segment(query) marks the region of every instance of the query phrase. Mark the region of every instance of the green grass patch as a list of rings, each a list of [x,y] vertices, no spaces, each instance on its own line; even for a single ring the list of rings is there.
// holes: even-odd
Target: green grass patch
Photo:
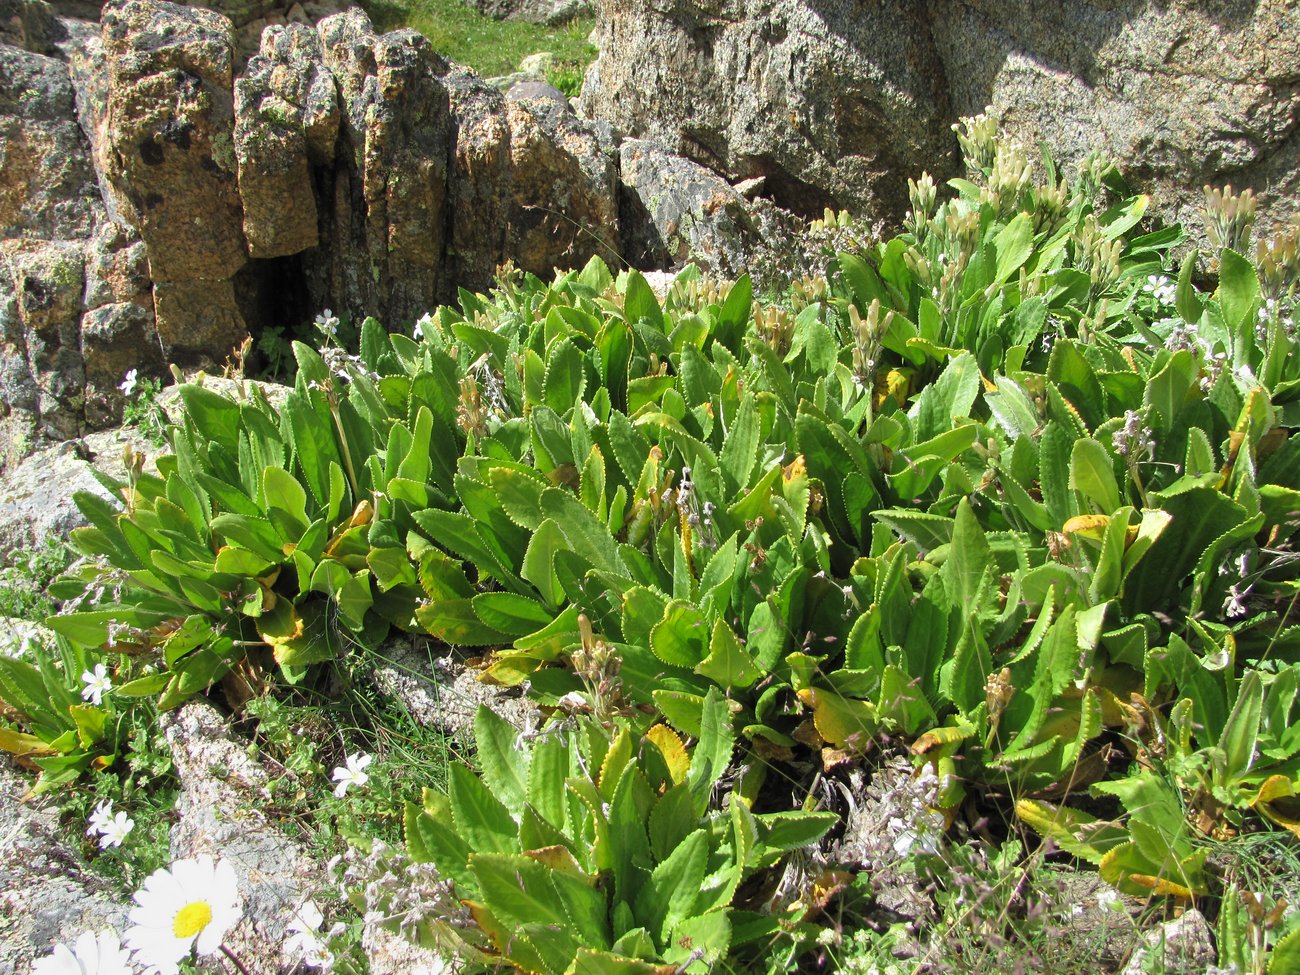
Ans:
[[[597,50],[586,40],[595,24],[592,18],[580,18],[555,28],[520,21],[498,21],[483,15],[459,0],[368,0],[362,4],[378,29],[388,31],[409,26],[428,37],[438,51],[452,60],[472,68],[485,77],[507,74],[516,70],[523,57],[542,51],[550,51],[557,59],[553,73],[561,80],[585,69],[595,58]]]

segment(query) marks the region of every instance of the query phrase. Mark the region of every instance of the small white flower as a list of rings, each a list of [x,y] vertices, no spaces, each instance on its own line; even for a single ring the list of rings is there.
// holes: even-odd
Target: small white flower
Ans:
[[[1143,286],[1143,290],[1152,296],[1158,304],[1165,306],[1175,305],[1177,293],[1177,285],[1169,278],[1164,275],[1148,275],[1147,283]]]
[[[228,861],[214,861],[210,855],[204,854],[195,859],[179,859],[168,869],[161,869],[150,875],[134,896],[135,906],[128,915],[132,924],[123,942],[135,951],[137,962],[157,971],[159,975],[177,975],[179,962],[190,954],[192,948],[204,956],[217,953],[226,931],[241,918],[241,901],[235,871]]]
[[[289,957],[302,960],[307,967],[328,969],[333,966],[334,958],[326,943],[317,932],[324,920],[321,910],[312,900],[307,899],[295,911],[295,915],[287,926],[289,937],[285,943],[284,950]]]
[[[326,308],[322,313],[316,316],[315,323],[316,327],[328,338],[333,340],[337,338],[338,327],[340,323],[338,318],[334,315],[331,309]]]
[[[97,804],[88,821],[87,835],[103,833],[114,816],[112,800],[108,800]]]
[[[344,767],[337,767],[333,770],[332,778],[337,784],[334,790],[334,795],[338,798],[342,798],[350,786],[361,788],[367,784],[369,777],[365,770],[373,760],[373,756],[360,753],[347,756]]]
[[[32,970],[32,975],[133,975],[128,952],[121,947],[118,936],[113,930],[106,929],[96,933],[87,931],[79,935],[71,949],[61,943],[56,945],[50,955],[35,961]]]
[[[1101,910],[1109,910],[1122,908],[1122,901],[1119,894],[1113,890],[1106,890],[1097,895],[1097,907]]]
[[[128,397],[132,396],[137,385],[138,369],[131,369],[125,375],[124,380],[118,387],[124,395]]]
[[[111,692],[113,686],[107,674],[107,670],[104,664],[100,663],[95,665],[93,671],[83,671],[81,678],[85,685],[81,692],[82,699],[99,707],[102,703],[102,695]]]
[[[422,340],[433,327],[433,321],[431,315],[426,313],[417,320],[414,326],[413,337],[416,340]]]
[[[119,812],[99,829],[100,834],[99,845],[102,851],[114,846],[120,847],[125,839],[134,828],[134,821],[124,812]]]

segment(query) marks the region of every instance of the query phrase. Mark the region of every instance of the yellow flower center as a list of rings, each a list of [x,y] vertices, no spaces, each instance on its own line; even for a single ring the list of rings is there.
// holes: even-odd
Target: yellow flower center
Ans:
[[[173,932],[176,937],[186,939],[193,938],[207,926],[212,918],[212,910],[208,903],[201,901],[197,901],[188,904],[177,913],[173,922]]]

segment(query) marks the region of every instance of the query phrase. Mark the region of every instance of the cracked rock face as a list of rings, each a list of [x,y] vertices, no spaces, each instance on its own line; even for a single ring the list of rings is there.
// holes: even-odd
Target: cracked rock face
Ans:
[[[1284,224],[1299,207],[1300,167],[1300,7],[1288,0],[1241,3],[1218,0],[1175,0],[1166,4],[1032,0],[927,0],[923,4],[858,0],[712,0],[692,4],[651,0],[598,0],[600,57],[589,73],[582,99],[587,112],[738,179],[765,175],[777,203],[807,213],[846,205],[874,217],[897,219],[906,206],[905,179],[927,169],[938,177],[955,175],[959,162],[949,124],[991,105],[1004,121],[1004,131],[1033,148],[1042,140],[1068,169],[1095,148],[1111,154],[1139,191],[1151,193],[1164,216],[1199,227],[1203,183],[1252,186],[1260,197],[1262,235]]]
[[[540,275],[620,253],[615,139],[609,127],[580,120],[563,105],[506,101],[475,74],[452,65],[413,30],[379,34],[359,7],[336,13],[326,1],[222,0],[196,7],[153,0],[113,0],[53,8],[41,0],[9,0],[0,19],[0,470],[31,452],[42,438],[66,439],[118,420],[123,404],[117,388],[127,370],[162,377],[167,361],[188,367],[220,363],[249,331],[308,322],[325,307],[398,326],[455,297],[459,286],[482,291],[507,259]]]

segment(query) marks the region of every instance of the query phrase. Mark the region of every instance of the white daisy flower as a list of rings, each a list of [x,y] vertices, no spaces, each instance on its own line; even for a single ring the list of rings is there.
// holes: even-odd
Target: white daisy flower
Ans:
[[[285,953],[291,958],[300,959],[307,967],[328,969],[333,966],[334,958],[318,931],[324,919],[321,911],[314,901],[307,899],[296,909],[294,918],[287,924],[287,931],[290,935],[284,946]]]
[[[179,962],[190,954],[191,948],[204,957],[218,952],[225,932],[241,918],[241,901],[235,871],[228,861],[214,861],[210,855],[204,854],[195,859],[179,859],[168,869],[160,869],[146,879],[143,888],[134,894],[135,906],[128,915],[132,925],[123,942],[135,951],[137,961],[158,971],[159,975],[176,975]]]
[[[131,369],[125,374],[123,382],[118,387],[124,395],[128,397],[132,396],[137,385],[138,369]]]
[[[87,931],[79,935],[71,949],[61,943],[56,945],[49,956],[35,960],[31,975],[133,975],[134,970],[129,963],[129,953],[121,947],[116,932],[106,929],[96,933]]]
[[[106,850],[110,847],[120,847],[127,836],[134,828],[134,821],[124,812],[119,812],[99,829],[100,836],[99,843],[101,850]]]
[[[332,778],[337,784],[334,790],[334,795],[338,798],[342,798],[350,786],[361,788],[367,784],[369,777],[365,770],[373,760],[373,755],[357,753],[346,757],[345,766],[335,768],[332,773]]]
[[[84,671],[81,677],[86,686],[81,690],[82,699],[98,706],[102,705],[102,695],[111,691],[113,687],[104,664],[100,663],[95,665],[93,671]]]

